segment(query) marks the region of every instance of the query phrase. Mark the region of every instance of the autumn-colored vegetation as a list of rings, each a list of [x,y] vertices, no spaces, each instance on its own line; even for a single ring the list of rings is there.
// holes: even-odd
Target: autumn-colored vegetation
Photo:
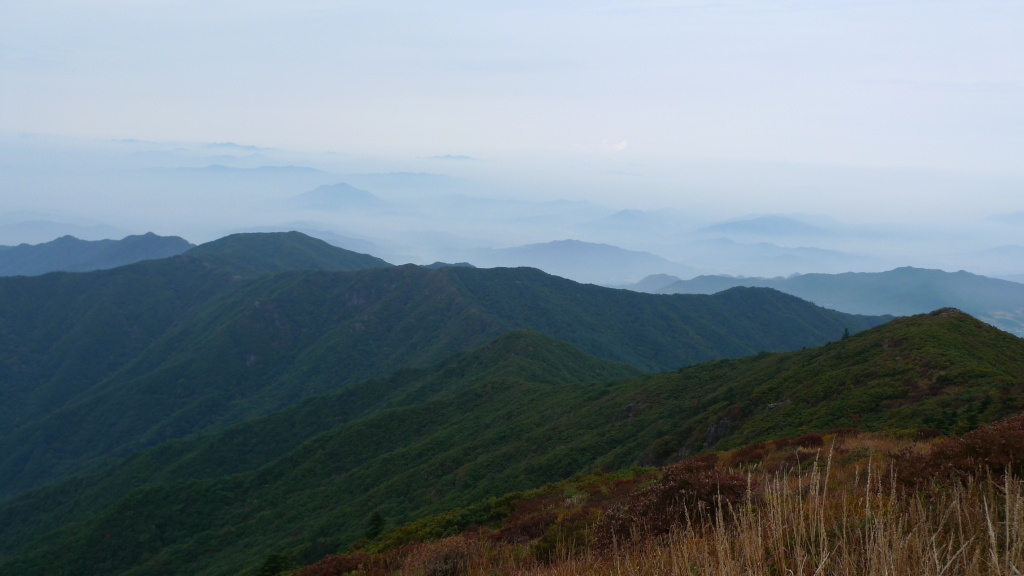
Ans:
[[[953,574],[1015,575],[1024,570],[1024,488],[1019,461],[1024,459],[1024,414],[955,438],[903,438],[845,430],[770,441],[728,453],[703,455],[660,469],[637,469],[623,474],[593,474],[488,502],[492,512],[508,511],[490,525],[466,525],[459,533],[419,543],[405,526],[384,535],[375,552],[328,556],[316,564],[290,572],[299,576],[340,576],[344,574],[442,576],[500,574],[539,575],[712,574],[794,575]],[[420,521],[419,534],[430,522],[445,522],[439,517]]]

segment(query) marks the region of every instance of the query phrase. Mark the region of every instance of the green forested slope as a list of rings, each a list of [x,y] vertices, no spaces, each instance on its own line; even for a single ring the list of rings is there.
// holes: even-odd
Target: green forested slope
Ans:
[[[261,468],[226,477],[227,469],[200,480],[140,488],[101,513],[42,538],[0,563],[0,571],[34,575],[43,566],[70,574],[103,573],[231,574],[273,552],[290,552],[307,562],[360,536],[368,515],[377,510],[396,523],[474,502],[486,496],[526,488],[600,466],[616,469],[639,463],[663,463],[703,449],[736,446],[765,439],[848,426],[869,430],[914,430],[923,426],[958,432],[1024,409],[1024,351],[1021,340],[956,311],[944,309],[933,314],[899,319],[826,346],[794,352],[708,362],[683,369],[622,380],[570,385],[537,381],[537,368],[528,380],[517,376],[529,363],[458,383],[339,424]],[[542,366],[564,366],[575,354],[563,346],[533,335],[536,350],[554,350]],[[12,518],[9,506],[0,518]]]
[[[2,326],[3,360],[0,372],[13,376],[2,392],[10,400],[0,446],[0,498],[171,439],[209,431],[408,366],[425,366],[479,345],[509,329],[530,328],[571,343],[592,354],[650,369],[668,369],[712,358],[815,345],[881,322],[883,318],[843,315],[768,289],[739,289],[716,295],[649,295],[578,284],[530,269],[425,268],[406,266],[339,272],[301,270],[239,279],[238,268],[190,253],[174,259],[144,263],[101,273],[0,280],[0,293],[21,281],[19,298],[0,302],[0,317],[23,317]],[[294,246],[292,235],[249,235],[273,270],[283,266],[264,242],[279,239],[286,255]],[[187,287],[208,276],[216,286],[197,295],[180,288],[179,269],[186,269]],[[64,371],[57,369],[73,358],[81,360]],[[237,237],[223,243],[234,253]],[[137,288],[125,279],[136,278],[144,285]],[[253,269],[243,249],[244,268]],[[51,301],[32,299],[50,292]]]
[[[853,333],[878,324],[888,318],[849,315],[823,309],[789,295],[770,289],[737,288],[714,295],[649,295],[586,284],[579,284],[529,268],[503,268],[491,269],[449,268],[438,271],[448,275],[472,303],[511,326],[532,328],[571,343],[590,353],[627,362],[647,370],[665,370],[714,358],[743,356],[763,351],[780,351],[818,345],[841,336],[846,327]]]
[[[169,485],[175,493],[212,486],[224,489],[255,489],[256,485],[283,484],[270,488],[274,491],[308,489],[303,483],[308,471],[300,471],[297,477],[268,481],[283,474],[272,465],[263,473],[256,469],[284,455],[290,463],[308,460],[301,451],[287,454],[304,441],[327,429],[344,429],[346,457],[334,463],[317,463],[354,469],[409,441],[410,435],[429,433],[470,412],[483,400],[466,391],[500,389],[496,393],[513,415],[524,401],[517,396],[527,390],[534,396],[576,389],[585,383],[635,375],[639,371],[626,365],[589,356],[561,342],[527,331],[513,331],[477,350],[451,358],[436,367],[405,370],[389,378],[364,382],[275,414],[243,423],[209,437],[171,442],[140,453],[102,473],[87,474],[25,495],[0,508],[0,551],[9,552],[46,531],[82,520],[129,494],[141,485]],[[217,516],[228,511],[212,507],[187,522],[219,522]],[[140,494],[155,493],[145,488],[116,505],[141,509]],[[229,476],[248,471],[241,488]],[[187,499],[201,502],[207,496],[192,494]],[[185,511],[189,516],[198,512],[190,506]],[[170,515],[161,523],[174,521]]]
[[[201,379],[160,380],[147,389],[130,386],[121,392],[117,388],[157,346],[166,355],[175,353],[185,341],[197,340],[189,328],[208,330],[201,322],[226,299],[259,278],[241,279],[231,264],[231,257],[204,244],[201,258],[190,255],[142,262],[109,270],[85,273],[53,273],[37,277],[0,278],[0,498],[76,470],[125,443],[125,439],[139,446],[202,429],[210,412],[218,407],[206,394],[224,398],[233,392],[215,387],[192,395],[187,388],[205,385]],[[281,254],[289,255],[297,244],[291,234],[256,234],[240,236],[255,243],[273,266],[260,266],[277,270],[287,266],[274,247],[279,244]],[[327,246],[339,261],[362,255]],[[177,415],[170,421],[152,418],[161,407]],[[200,372],[210,367],[192,362],[191,366]],[[239,242],[236,235],[228,244],[232,248]],[[228,413],[226,419],[238,419],[237,413]],[[255,267],[247,258],[246,267]]]
[[[190,249],[186,254],[220,269],[248,277],[292,270],[314,270],[349,271],[392,266],[379,258],[335,247],[323,241],[298,232],[293,231],[280,233],[244,233],[231,235]]]
[[[192,259],[180,257],[143,262],[111,270],[86,273],[53,273],[38,277],[0,278],[0,404],[0,436],[74,400],[108,375],[130,362],[176,323],[231,284],[230,276]]]

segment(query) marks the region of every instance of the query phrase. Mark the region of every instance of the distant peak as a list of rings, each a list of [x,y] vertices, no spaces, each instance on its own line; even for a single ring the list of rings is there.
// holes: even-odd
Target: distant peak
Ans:
[[[188,251],[186,255],[198,258],[242,276],[251,276],[274,273],[290,270],[315,270],[348,271],[391,266],[387,262],[375,257],[350,251],[296,231],[283,232],[262,232],[233,234],[198,246]]]

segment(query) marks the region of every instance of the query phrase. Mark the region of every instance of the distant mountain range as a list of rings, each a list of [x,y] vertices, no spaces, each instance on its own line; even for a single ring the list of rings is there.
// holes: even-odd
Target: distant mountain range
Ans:
[[[533,244],[510,248],[478,251],[472,260],[475,265],[492,267],[497,266],[511,267],[520,266],[534,267],[555,275],[581,282],[608,285],[629,283],[654,273],[664,273],[684,277],[691,277],[701,271],[696,268],[668,260],[647,252],[628,250],[614,246],[569,239],[538,244]]]
[[[767,215],[743,219],[733,220],[712,225],[702,229],[701,232],[717,234],[762,237],[787,237],[800,236],[809,237],[826,235],[831,233],[829,230],[809,224],[798,219],[781,215]]]
[[[378,197],[369,192],[344,183],[320,186],[315,189],[292,198],[293,203],[305,209],[324,210],[357,210],[380,209],[387,207],[387,203]]]
[[[962,271],[952,273],[936,270],[905,267],[879,273],[807,274],[773,278],[714,276],[701,276],[688,280],[674,279],[657,275],[631,287],[646,292],[668,294],[711,294],[739,286],[773,288],[802,298],[824,307],[851,313],[908,315],[920,313],[942,307],[956,307],[1004,330],[1024,336],[1024,284],[972,274]]]
[[[146,260],[164,258],[181,254],[194,246],[178,236],[164,237],[148,233],[143,235],[128,236],[120,240],[83,240],[70,236],[63,236],[52,241],[34,245],[0,246],[0,276],[33,276],[55,271],[80,272],[107,269]]]
[[[37,215],[32,214],[25,218],[17,218],[0,224],[0,245],[13,247],[22,244],[41,244],[63,236],[71,236],[84,240],[100,240],[112,238],[122,238],[129,235],[128,231],[105,225],[85,225],[42,219]]]

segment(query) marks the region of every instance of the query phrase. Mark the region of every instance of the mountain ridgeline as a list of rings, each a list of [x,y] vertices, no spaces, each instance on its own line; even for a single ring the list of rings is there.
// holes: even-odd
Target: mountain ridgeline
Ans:
[[[773,288],[828,308],[861,314],[885,314],[906,315],[924,313],[943,307],[956,307],[995,326],[1019,335],[1024,335],[1024,284],[972,274],[964,271],[954,272],[906,267],[879,273],[806,274],[773,278],[737,277],[708,275],[686,280],[665,276],[649,278],[633,287],[641,291],[666,294],[710,294],[740,286]]]
[[[165,258],[178,255],[194,247],[181,237],[163,237],[148,233],[143,235],[128,236],[120,240],[102,240],[88,241],[65,235],[52,241],[34,245],[0,246],[0,276],[33,276],[55,271],[80,272],[113,268],[145,260]]]
[[[513,328],[529,328],[570,343],[592,354],[647,370],[665,370],[709,359],[813,346],[880,323],[886,318],[839,314],[772,290],[739,289],[712,296],[685,295],[657,296],[578,284],[531,269],[499,269],[396,267],[295,233],[238,235],[203,245],[171,259],[149,261],[106,271],[0,279],[0,373],[5,379],[0,417],[0,496],[5,497],[171,439],[213,430],[406,367],[425,366],[480,345]]]
[[[710,361],[672,371],[637,376],[634,368],[600,359],[534,331],[512,331],[471,352],[458,354],[435,366],[404,370],[387,379],[371,380],[202,437],[175,441],[145,450],[104,471],[76,477],[23,495],[0,506],[1,573],[232,575],[270,553],[285,553],[304,564],[343,548],[362,535],[367,517],[378,511],[393,525],[600,467],[614,469],[671,462],[704,450],[728,448],[774,438],[844,427],[912,434],[923,428],[958,433],[1024,410],[1024,359],[1020,340],[958,311],[944,308],[931,314],[899,319],[823,346],[790,352]]]
[[[193,248],[186,254],[220,270],[244,277],[258,276],[293,270],[353,271],[374,268],[382,268],[392,266],[383,260],[372,256],[338,248],[327,242],[293,231],[281,233],[234,234]]]

